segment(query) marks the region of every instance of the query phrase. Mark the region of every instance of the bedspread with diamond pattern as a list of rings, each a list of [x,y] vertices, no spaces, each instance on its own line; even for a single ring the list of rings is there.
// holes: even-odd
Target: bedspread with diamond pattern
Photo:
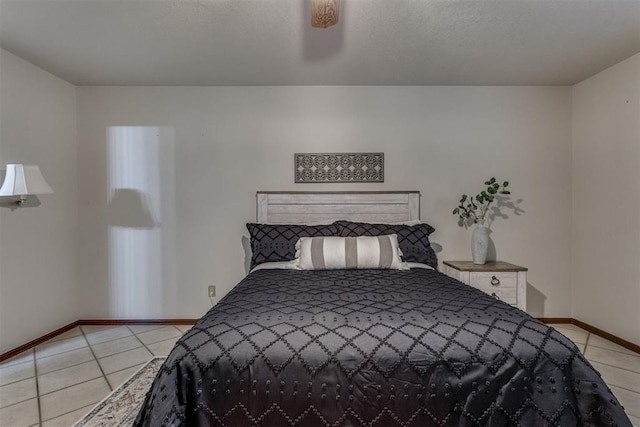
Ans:
[[[525,313],[433,270],[413,269],[409,271],[371,270],[316,271],[262,270],[251,273],[177,342],[154,382],[136,422],[137,426],[434,426],[603,426],[607,425],[632,426],[613,394],[570,340]]]

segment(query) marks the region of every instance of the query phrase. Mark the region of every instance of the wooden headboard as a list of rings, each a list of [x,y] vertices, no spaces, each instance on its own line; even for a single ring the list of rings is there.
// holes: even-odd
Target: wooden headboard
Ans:
[[[419,191],[364,191],[360,192],[257,192],[257,222],[261,223],[282,224],[321,223],[341,219],[345,220],[389,223],[413,220],[419,220]]]

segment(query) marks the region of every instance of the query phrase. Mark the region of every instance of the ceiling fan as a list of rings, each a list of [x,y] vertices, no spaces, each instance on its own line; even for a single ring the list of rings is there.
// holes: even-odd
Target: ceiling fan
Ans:
[[[338,23],[339,15],[339,0],[312,0],[312,9],[311,26],[317,28],[326,28],[334,25]]]

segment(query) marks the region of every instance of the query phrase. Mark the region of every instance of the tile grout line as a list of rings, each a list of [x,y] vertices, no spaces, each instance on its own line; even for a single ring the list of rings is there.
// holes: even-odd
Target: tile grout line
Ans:
[[[45,344],[51,342],[55,342],[69,340],[83,335],[87,342],[87,346],[92,347],[90,346],[96,345],[103,344],[126,338],[133,336],[138,338],[136,333],[128,327],[130,325],[110,325],[105,327],[105,329],[100,330],[106,330],[113,329],[121,327],[126,327],[132,334],[121,337],[115,338],[91,344],[87,338],[85,333],[81,328],[81,326],[79,326],[81,334],[73,337],[70,337],[52,341],[47,341],[41,344]],[[44,359],[51,357],[56,357],[59,355],[80,349],[84,347],[80,347],[80,348],[68,350],[48,356],[41,358]],[[146,331],[140,332],[141,334],[144,333],[154,331],[163,327],[170,326],[176,327],[174,325],[159,325],[157,328]],[[4,368],[0,364],[0,369]],[[87,326],[95,326],[93,325],[84,325]],[[179,330],[183,335],[182,331]],[[23,363],[28,363],[26,362],[20,362]]]
[[[586,356],[587,348],[591,334],[592,333],[587,333],[587,336],[584,345],[584,353]]]
[[[184,333],[177,328],[173,327],[179,332],[179,336],[162,339],[159,341],[155,341],[151,343],[147,344],[150,346],[161,343],[166,342],[164,341],[174,340],[174,344],[180,339],[184,336]],[[162,355],[155,355],[152,350],[148,348],[148,349],[154,356],[155,357],[159,357]],[[139,338],[138,339],[141,341]]]
[[[36,347],[34,347],[33,350],[33,355],[34,373],[36,388],[36,393],[38,412],[38,425],[41,426],[43,421],[42,418],[42,412],[41,408],[40,395],[38,375],[37,364],[36,351]]]
[[[67,350],[47,356],[41,357],[40,360],[47,359],[52,357],[56,357],[60,355],[62,355],[69,352],[79,350],[85,347],[85,346],[81,347],[75,348],[68,350]],[[79,337],[74,337],[70,339],[77,338]],[[87,345],[88,347],[88,343],[87,341]],[[59,340],[62,341],[64,340]]]
[[[640,372],[625,368],[620,366],[612,365],[611,364],[595,360],[590,359],[585,356],[586,359],[591,363],[596,363],[610,367],[616,368],[622,370],[626,372],[630,372],[636,374],[640,374]],[[636,393],[640,393],[640,392],[636,392]]]
[[[599,349],[602,350],[613,352],[618,354],[622,354],[634,357],[636,357],[640,358],[640,353],[636,353],[632,351],[629,350],[629,352],[621,351],[613,349],[600,346],[596,344],[591,344],[591,346]]]
[[[13,384],[23,381],[29,380],[33,377],[36,385],[36,396],[24,399],[5,406],[0,406],[0,409],[5,409],[31,400],[36,399],[37,404],[38,408],[38,414],[39,420],[41,419],[40,412],[39,392],[38,388],[37,373],[35,365],[35,348],[26,351],[31,351],[33,357],[34,369],[34,376],[30,377],[0,386],[0,388]],[[23,363],[29,363],[28,361]]]
[[[25,381],[34,377],[35,377],[35,373],[34,376],[31,376],[8,383],[1,385],[0,387],[3,387],[15,384],[20,382]],[[34,370],[35,372],[35,367]]]
[[[2,364],[0,364],[0,370],[11,368],[29,363],[31,362],[29,361],[23,361],[25,362],[14,363],[16,364],[6,366],[2,366]],[[27,351],[31,351],[34,349],[31,349]]]
[[[107,384],[108,388],[109,388],[110,392],[114,390],[113,389],[110,384],[103,369],[86,337],[84,330],[80,327],[81,332],[83,337],[87,343],[87,345],[96,363],[102,374],[102,376]]]
[[[126,338],[127,338],[132,335],[127,335],[121,337],[110,339],[103,341],[95,343],[92,344],[95,345],[103,344]],[[121,326],[125,326],[126,328],[126,325],[118,325],[120,326],[116,326],[113,328],[117,328]],[[129,332],[131,332],[133,336],[135,333],[129,329]]]
[[[617,349],[608,348],[597,344],[591,344],[591,346],[599,349],[632,356],[640,357],[640,353],[627,349],[623,347],[624,351]],[[610,343],[615,345],[619,345],[607,339],[580,328],[580,331],[573,329],[565,328],[563,329],[571,330],[579,332],[583,332],[587,333],[587,338],[584,344],[586,353],[586,347],[589,343],[588,342],[591,337],[591,335],[595,335],[600,338]],[[559,326],[559,328],[563,328],[563,324],[551,324],[547,325],[550,326],[557,330]],[[574,342],[574,344],[580,344],[575,342]],[[570,339],[572,342],[574,341]]]
[[[36,397],[30,397],[0,408],[0,409],[4,409],[15,405],[23,403],[30,400],[36,399],[40,400],[40,397],[46,396],[59,391],[68,389],[100,378],[100,376],[96,377],[92,378],[70,385],[42,394],[40,394],[39,388],[40,387],[36,386],[36,394],[37,393]],[[36,384],[37,386],[37,377],[33,377],[36,379]],[[90,361],[82,363],[90,363]],[[32,377],[26,378],[31,379]],[[38,404],[39,407],[39,401]],[[40,406],[39,409],[40,411]]]
[[[73,412],[77,411],[81,409],[88,408],[88,411],[93,409],[93,407],[95,407],[97,403],[101,402],[99,401],[92,403],[81,408],[76,409],[56,416],[45,421],[51,421],[69,414]]]
[[[40,359],[42,361],[51,358],[58,357],[64,355],[73,351],[78,351],[82,350],[86,347],[88,348],[91,346],[88,344],[85,346],[59,353],[49,356],[44,357]],[[80,362],[61,368],[54,369],[46,372],[41,375],[45,375],[65,369],[80,365],[81,364],[89,362],[90,361],[82,361],[84,362]],[[36,365],[38,359],[35,359],[36,361]]]
[[[89,344],[88,346],[92,353],[92,354],[100,367],[104,377],[109,382],[107,375],[110,375],[128,369],[130,369],[132,366],[117,370],[108,374],[104,373],[101,366],[99,362],[102,359],[109,357],[118,355],[126,352],[135,350],[141,348],[145,348],[148,352],[152,354],[152,358],[156,357],[151,349],[143,342],[140,339],[134,332],[130,330],[132,334],[132,335],[127,336],[119,338],[115,338],[118,339],[131,337],[135,337],[135,338],[141,345],[141,346],[115,353],[100,357],[97,357],[93,351],[92,346]],[[70,366],[70,367],[75,366],[86,363],[89,363],[90,361],[86,362],[82,362],[78,364]],[[156,342],[150,344],[153,344],[165,341],[172,339],[170,337],[169,339]],[[65,368],[61,368],[57,370],[65,369],[67,368]],[[148,361],[144,362],[142,363],[147,363]],[[84,382],[91,381],[89,380],[88,380]],[[99,343],[97,344],[103,344],[101,343],[103,342]],[[129,329],[126,325],[123,326],[127,327]],[[144,331],[147,332],[151,332],[149,331]],[[54,370],[53,372],[58,371]],[[177,328],[175,329],[179,331]],[[110,341],[106,341],[104,342],[108,342]]]
[[[44,396],[54,393],[58,391],[67,389],[73,387],[77,385],[80,385],[93,380],[100,378],[100,376],[95,376],[97,377],[92,378],[73,384],[53,390],[49,392],[41,394]],[[93,362],[93,361],[87,361],[71,367],[75,367],[83,364],[87,364]],[[98,364],[97,360],[93,360],[97,363]],[[46,375],[48,374],[44,374],[42,375]],[[103,376],[105,375],[100,374]]]
[[[167,327],[172,327],[179,332],[179,336],[176,338],[179,339],[185,334],[183,332],[178,329],[175,325],[164,325]],[[148,344],[151,345],[161,342],[166,341],[173,338],[173,337],[170,338],[162,339],[159,341],[155,341],[151,343]],[[160,328],[149,331],[145,331],[140,333],[140,334],[144,334],[146,333],[155,331],[159,329]],[[132,331],[133,334],[142,342],[136,333]]]
[[[24,403],[31,400],[37,399],[37,395],[36,397],[27,398],[27,399],[16,402],[9,405],[3,406],[5,407],[0,408],[2,410],[13,407],[13,406]]]
[[[140,338],[127,326],[127,327],[133,334],[136,338],[141,344],[152,356],[153,359],[154,355],[154,354]]]
[[[119,371],[115,371],[107,375],[111,375],[122,372],[123,371],[134,368],[140,368],[148,362],[142,362],[142,363],[118,370]],[[109,382],[108,378],[107,377],[107,382]],[[117,385],[120,386],[121,384]],[[139,346],[138,348],[140,348]],[[134,373],[135,375],[135,372]]]
[[[144,343],[142,341],[135,332],[131,331],[141,344],[151,353],[153,357],[157,357],[151,349]],[[170,326],[177,330],[179,332],[179,336],[175,337],[176,341],[180,339],[181,339],[184,334],[185,333],[181,331],[174,325],[163,325],[166,326]],[[152,343],[149,343],[149,345],[152,345],[173,339],[174,337],[170,337],[172,338],[163,339],[159,341],[156,341]],[[152,332],[150,331],[144,331],[146,332],[141,332],[141,334],[148,332]]]
[[[174,325],[164,324],[157,324],[155,325],[121,325],[127,327],[134,335],[138,334],[130,327],[141,326],[157,326],[157,327],[143,331],[137,333],[144,333],[154,331],[168,326],[172,326]]]
[[[610,389],[612,386],[629,392],[636,394],[640,396],[640,391],[632,390],[625,387],[619,386],[620,385],[611,384],[607,382],[605,382]]]
[[[66,369],[78,366],[82,364],[90,362],[90,360],[88,361],[84,361],[80,362],[61,368],[54,369],[43,373],[40,375],[46,375]],[[79,350],[83,348],[78,349]],[[56,356],[51,356],[54,357]]]
[[[107,358],[116,356],[121,354],[124,353],[132,351],[137,350],[143,347],[143,344],[139,346],[135,347],[124,350],[117,352],[98,357],[97,360],[99,361]],[[107,374],[110,375],[111,373]],[[118,369],[121,370],[123,369]]]

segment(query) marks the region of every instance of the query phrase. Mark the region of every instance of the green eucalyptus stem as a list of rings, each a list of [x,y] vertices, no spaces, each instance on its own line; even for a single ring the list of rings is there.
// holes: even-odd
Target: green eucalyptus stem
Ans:
[[[458,215],[460,220],[465,224],[469,221],[476,223],[484,224],[488,212],[495,199],[498,194],[508,195],[511,193],[506,189],[509,185],[509,181],[504,181],[501,185],[494,176],[483,183],[488,187],[475,196],[469,197],[463,193],[458,206],[453,211],[453,215]]]

